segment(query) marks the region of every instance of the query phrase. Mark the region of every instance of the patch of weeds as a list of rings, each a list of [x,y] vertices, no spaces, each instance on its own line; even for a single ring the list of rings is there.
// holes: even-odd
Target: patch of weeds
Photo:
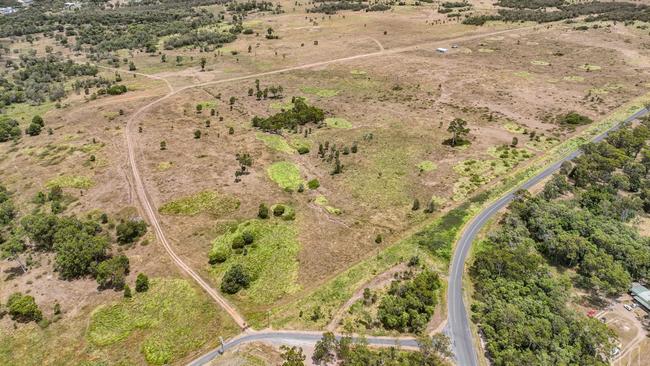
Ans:
[[[437,169],[437,165],[433,162],[432,161],[424,160],[425,161],[421,161],[417,166],[420,172],[429,172],[433,171]]]
[[[541,60],[534,60],[530,62],[532,65],[541,66],[549,66],[550,64],[549,62]]]
[[[351,74],[357,76],[367,75],[367,72],[363,70],[358,70],[354,69],[350,71]]]
[[[519,124],[512,122],[510,122],[503,125],[503,127],[508,131],[512,133],[522,134],[525,130],[525,127]]]
[[[170,169],[173,167],[173,163],[168,161],[162,161],[164,162],[160,162],[157,166],[157,169],[160,171],[165,171]]]
[[[282,136],[276,134],[256,133],[256,138],[264,143],[268,147],[277,151],[286,153],[291,154],[295,152],[294,148],[290,146],[287,142]]]
[[[267,169],[267,173],[270,179],[283,189],[286,190],[294,191],[298,189],[300,185],[305,183],[301,177],[299,168],[294,163],[284,161],[282,162],[277,162],[273,164]]]
[[[306,149],[311,150],[312,145],[312,141],[306,138],[300,137],[295,137],[291,138],[289,143],[295,150]]]
[[[97,308],[92,314],[86,335],[91,344],[99,348],[113,346],[121,350],[134,344],[138,345],[144,357],[149,364],[158,365],[169,364],[182,358],[212,340],[214,331],[218,330],[225,335],[235,333],[230,320],[218,312],[217,308],[204,296],[190,285],[186,280],[174,279],[153,279],[147,292],[135,293],[131,299],[123,299],[115,303]]]
[[[538,151],[546,151],[558,144],[560,141],[559,139],[552,137],[541,136],[537,136],[533,140],[526,142],[525,147]]]
[[[236,264],[242,265],[251,278],[249,287],[242,290],[234,297],[242,302],[242,306],[253,304],[258,305],[269,305],[287,295],[297,291],[301,288],[297,285],[298,271],[298,264],[297,257],[300,247],[297,237],[297,232],[292,223],[287,221],[274,219],[260,220],[255,219],[244,222],[214,240],[211,253],[220,252],[225,254],[225,260],[215,265],[212,272],[215,277],[221,278],[228,268]],[[233,242],[244,234],[252,236],[253,241],[242,248],[233,248]]]
[[[159,212],[166,215],[189,216],[193,216],[202,213],[207,213],[216,218],[222,217],[237,210],[240,204],[237,198],[212,191],[203,191],[193,195],[188,196],[166,203],[160,207]]]
[[[328,213],[335,215],[339,215],[343,212],[339,209],[328,205],[328,201],[326,197],[322,195],[319,195],[314,201],[317,205],[322,206],[323,206]]]
[[[453,199],[456,201],[461,201],[481,186],[490,182],[495,178],[503,175],[509,172],[522,161],[532,158],[533,154],[524,149],[520,149],[512,148],[506,145],[489,148],[488,153],[495,159],[471,159],[463,161],[454,166],[454,169],[460,176],[453,189],[454,193]]]
[[[339,90],[333,89],[329,89],[314,87],[304,87],[300,90],[305,93],[315,95],[319,97],[333,97],[339,94]]]
[[[529,72],[525,71],[518,71],[513,73],[515,76],[526,79],[530,79],[532,76],[533,75]]]
[[[584,82],[585,80],[585,78],[581,76],[567,76],[563,77],[563,80],[573,82]]]
[[[64,188],[88,189],[94,185],[94,181],[90,178],[85,176],[63,175],[50,180],[46,183],[46,187],[50,188],[56,186]]]
[[[329,127],[343,129],[348,129],[353,127],[352,123],[347,120],[343,118],[335,117],[332,118],[327,118],[326,117],[325,122]]]
[[[601,66],[588,64],[583,64],[585,65],[581,65],[580,68],[587,71],[594,71],[601,70],[602,68]]]
[[[487,48],[480,48],[478,51],[478,52],[483,53],[493,53],[495,50]]]

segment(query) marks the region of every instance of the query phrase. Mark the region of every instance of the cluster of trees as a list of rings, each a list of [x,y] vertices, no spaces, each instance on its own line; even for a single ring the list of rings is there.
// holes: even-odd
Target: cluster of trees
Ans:
[[[334,14],[338,12],[347,10],[358,11],[364,10],[368,12],[371,11],[383,11],[390,10],[395,2],[393,1],[386,1],[382,2],[376,1],[372,3],[367,0],[318,0],[313,2],[314,7],[307,9],[307,12],[315,13]]]
[[[255,11],[271,11],[274,9],[274,5],[272,2],[252,0],[253,1],[239,2],[237,1],[228,3],[227,9],[229,12],[240,13],[245,13]]]
[[[586,16],[585,21],[600,21],[604,20],[619,21],[650,21],[650,6],[625,2],[591,2],[570,4],[566,3],[556,6],[557,10],[546,11],[542,5],[547,1],[531,0],[510,0],[499,2],[504,6],[508,6],[508,8],[499,9],[497,15],[481,15],[466,18],[462,23],[472,25],[482,25],[488,21],[498,21],[513,22],[532,21],[540,23],[548,22],[552,22],[576,18],[582,16]]]
[[[604,141],[585,145],[581,156],[563,165],[560,172],[547,183],[539,196],[532,196],[526,192],[519,192],[497,231],[490,236],[469,272],[475,283],[475,302],[472,307],[474,320],[479,323],[487,342],[487,349],[495,365],[516,364],[575,364],[606,365],[615,340],[614,334],[598,320],[586,318],[568,307],[572,284],[590,291],[593,297],[615,296],[626,291],[633,280],[647,281],[650,270],[650,239],[640,236],[635,228],[626,223],[643,211],[650,212],[648,169],[650,165],[650,150],[645,146],[650,134],[650,122],[645,120],[635,127],[624,127],[610,134]],[[553,275],[549,263],[573,270],[574,275]]]
[[[333,175],[340,174],[343,170],[343,165],[340,160],[340,155],[348,155],[351,153],[356,154],[358,151],[358,145],[355,140],[350,148],[349,146],[337,147],[335,143],[330,146],[329,141],[324,142],[326,143],[319,143],[319,149],[317,154],[320,158],[328,163],[334,162],[334,167],[331,173]]]
[[[324,119],[324,113],[322,109],[308,105],[303,98],[293,97],[292,99],[293,107],[289,110],[280,112],[274,115],[264,118],[255,116],[252,120],[252,126],[267,131],[278,132],[283,129],[293,130],[300,126],[310,123],[321,123]]]
[[[5,142],[11,140],[16,140],[20,138],[21,134],[21,130],[19,126],[18,122],[5,116],[0,116],[0,142]]]
[[[40,134],[43,127],[45,126],[44,121],[39,115],[35,115],[32,119],[31,123],[30,124],[27,128],[25,132],[29,135],[32,136],[36,136]]]
[[[192,40],[198,45],[206,41],[214,41],[210,37],[204,40],[191,37],[201,28],[218,23],[222,20],[201,6],[223,3],[221,0],[195,0],[185,1],[164,0],[160,1],[123,2],[119,7],[107,7],[101,4],[86,3],[80,10],[72,12],[63,11],[60,2],[35,2],[28,11],[23,11],[3,17],[0,21],[0,37],[19,36],[40,33],[67,41],[67,36],[76,36],[76,49],[80,49],[85,45],[90,45],[89,52],[102,52],[123,49],[144,49],[150,52],[155,52],[160,37],[178,34],[185,42]],[[182,42],[175,44],[184,45],[189,43]],[[183,38],[186,34],[190,37]]]
[[[203,30],[195,31],[173,36],[165,40],[164,44],[164,48],[168,50],[191,45],[216,45],[220,46],[226,43],[234,42],[237,33],[241,32],[240,27],[233,27],[227,32],[220,32],[208,30]]]
[[[396,330],[403,332],[419,333],[425,329],[428,322],[433,314],[437,301],[438,291],[442,285],[437,273],[426,270],[418,274],[412,279],[404,281],[394,280],[391,284],[388,294],[381,299],[378,310],[378,318],[385,329]]]
[[[315,364],[322,365],[335,365],[345,366],[368,365],[403,366],[440,366],[449,364],[444,359],[451,357],[449,338],[441,334],[430,337],[420,337],[418,341],[420,350],[416,352],[404,351],[394,347],[386,348],[370,348],[364,339],[354,340],[350,335],[338,338],[332,333],[328,332],[323,334],[322,338],[316,343],[312,359]],[[304,365],[301,361],[294,361],[298,362],[284,365]],[[290,355],[295,356],[302,353],[295,350]],[[300,360],[300,355],[293,360]]]
[[[225,293],[231,294],[235,294],[242,289],[248,288],[252,280],[251,276],[247,269],[240,264],[234,264],[227,270],[222,279],[221,290]]]
[[[280,85],[272,85],[261,90],[259,79],[255,79],[255,89],[249,87],[248,93],[249,97],[255,95],[258,101],[262,99],[266,99],[268,98],[275,99],[279,99],[283,98],[283,94],[284,88]]]
[[[22,54],[19,62],[8,61],[15,70],[11,75],[11,79],[0,77],[0,100],[6,105],[17,103],[28,102],[34,104],[41,104],[47,100],[58,101],[66,95],[64,84],[69,78],[81,76],[95,76],[98,72],[97,67],[87,64],[79,64],[52,54],[42,57]]]

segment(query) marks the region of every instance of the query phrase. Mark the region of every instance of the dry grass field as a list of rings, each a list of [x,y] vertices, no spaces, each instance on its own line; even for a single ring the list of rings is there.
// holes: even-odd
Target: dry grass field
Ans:
[[[332,16],[306,13],[304,6],[285,1],[285,14],[251,14],[243,23],[260,35],[246,35],[210,54],[194,49],[163,50],[167,59],[137,51],[120,51],[120,55],[134,62],[138,72],[166,79],[177,92],[137,116],[137,160],[144,182],[176,253],[218,290],[227,266],[238,262],[256,269],[257,277],[252,287],[227,297],[255,328],[266,327],[269,312],[273,326],[322,329],[346,299],[333,299],[323,320],[307,320],[317,289],[351,274],[345,270],[370,259],[374,276],[418,253],[444,274],[448,259],[411,244],[395,252],[385,251],[516,171],[567,139],[580,134],[585,127],[565,128],[555,118],[573,111],[599,121],[626,102],[647,94],[650,88],[648,34],[632,25],[605,23],[598,29],[579,31],[572,26],[492,23],[479,28],[449,21],[432,6],[401,6],[387,12],[341,12]],[[230,336],[236,332],[233,322],[180,274],[150,231],[141,243],[124,249],[135,269],[127,278],[132,284],[138,272],[147,272],[161,291],[139,295],[142,302],[171,302],[177,290],[189,296],[186,303],[168,306],[177,315],[198,306],[196,321],[210,319],[187,335],[190,340],[176,348],[168,344],[171,336],[195,324],[174,322],[166,329],[160,314],[142,314],[157,319],[143,329],[122,324],[125,334],[104,334],[94,329],[108,326],[96,314],[108,306],[111,311],[129,312],[120,292],[98,291],[94,280],[62,281],[54,274],[51,254],[32,258],[38,264],[25,275],[18,275],[15,262],[1,261],[0,299],[2,303],[14,290],[29,291],[49,318],[56,301],[62,306],[63,316],[45,330],[21,323],[16,330],[7,316],[0,321],[0,333],[12,346],[0,346],[0,364],[18,359],[20,364],[65,364],[69,355],[84,361],[132,364],[159,363],[161,353],[171,352],[176,365],[217,344],[217,335]],[[141,108],[168,93],[164,81],[129,74],[125,63],[121,75],[129,93],[90,100],[72,92],[57,109],[52,102],[39,106],[20,105],[5,110],[25,127],[33,115],[41,114],[53,132],[0,144],[0,181],[13,193],[20,212],[33,210],[32,197],[53,182],[62,186],[70,202],[64,214],[84,217],[106,211],[113,221],[142,216],[129,174],[124,135],[126,121]],[[324,110],[326,119],[322,125],[309,124],[299,133],[268,134],[252,127],[251,118],[268,116],[290,108],[292,96]],[[223,264],[209,265],[208,257],[212,247],[250,229],[260,244],[242,255],[233,255]],[[468,122],[470,144],[454,148],[442,143],[451,136],[446,127],[457,117]],[[334,163],[318,157],[319,144],[359,149],[341,156],[342,173],[333,175]],[[282,98],[257,98],[248,94],[258,78],[261,87],[283,86]],[[287,206],[284,216],[261,220],[256,217],[260,204]],[[236,183],[237,153],[253,157],[248,173]],[[22,51],[44,48],[48,40],[32,44],[17,41],[9,46]],[[366,282],[366,274],[350,282],[352,293]],[[270,26],[280,38],[268,41],[263,35]],[[428,201],[437,203],[437,212],[423,213]],[[34,347],[44,350],[39,358],[27,356]],[[490,2],[476,2],[476,8],[491,11]],[[306,182],[316,179],[320,185],[312,190]],[[115,72],[104,69],[102,74],[112,78]],[[308,147],[309,153],[298,154],[300,147]],[[445,53],[436,52],[437,46],[450,49]],[[412,210],[416,198],[422,208]],[[208,62],[201,72],[200,58]],[[207,7],[216,14],[221,7]]]

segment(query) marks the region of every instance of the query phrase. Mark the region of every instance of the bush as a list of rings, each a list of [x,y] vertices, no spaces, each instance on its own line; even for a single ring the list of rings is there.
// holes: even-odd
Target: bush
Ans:
[[[42,127],[44,127],[44,121],[42,117],[38,115],[35,115],[32,119],[31,123],[34,124],[36,124]]]
[[[222,263],[226,261],[228,259],[230,252],[226,249],[228,248],[217,248],[210,253],[209,258],[209,263],[212,264]]]
[[[238,235],[234,237],[231,244],[232,249],[240,249],[244,247],[245,245],[244,239],[243,239],[242,235]]]
[[[314,190],[320,187],[320,183],[319,183],[318,179],[313,179],[309,181],[308,182],[308,188],[312,190]]]
[[[570,125],[574,126],[583,125],[589,124],[593,122],[593,120],[586,116],[579,114],[575,112],[571,112],[559,117],[559,122],[562,124]]]
[[[293,108],[287,111],[283,111],[267,118],[255,117],[252,120],[253,127],[259,128],[265,131],[277,131],[283,129],[295,129],[299,125],[304,125],[308,123],[316,123],[324,121],[324,111],[316,107],[310,106],[306,104],[303,98],[292,98]]]
[[[269,210],[267,206],[263,203],[259,205],[258,217],[261,219],[267,219],[269,216]]]
[[[95,277],[101,289],[102,288],[109,288],[122,289],[125,284],[125,278],[129,271],[129,259],[124,255],[120,255],[101,262],[97,267],[96,273]]]
[[[40,134],[42,129],[42,128],[39,124],[31,123],[25,131],[25,133],[31,136],[36,136]]]
[[[280,204],[277,204],[273,209],[273,215],[277,217],[279,217],[283,215],[285,211],[285,206]]]
[[[308,147],[302,146],[297,149],[297,150],[300,155],[308,154],[310,151]]]
[[[146,223],[142,220],[130,220],[125,222],[122,222],[116,227],[117,239],[120,244],[126,244],[131,243],[135,241],[140,237],[146,233],[147,229]]]
[[[120,85],[116,84],[109,87],[106,91],[107,94],[112,95],[118,95],[126,93],[128,90],[126,86],[124,85]]]
[[[16,292],[9,297],[7,304],[8,311],[13,320],[20,322],[28,322],[33,321],[37,322],[43,319],[42,313],[35,301],[34,297],[28,295],[24,295],[20,292]]]
[[[249,275],[243,266],[239,264],[236,264],[231,267],[228,270],[224,275],[221,286],[221,290],[226,293],[230,294],[234,294],[243,288],[247,288],[249,285],[251,280]]]
[[[242,234],[242,238],[245,245],[249,245],[253,243],[254,239],[254,235],[249,231],[244,231]]]
[[[0,142],[3,142],[19,138],[21,135],[21,131],[18,122],[14,120],[5,118],[0,120]]]
[[[149,281],[148,277],[144,274],[143,273],[139,273],[136,279],[136,287],[135,285],[136,292],[144,292],[148,291],[149,287]]]

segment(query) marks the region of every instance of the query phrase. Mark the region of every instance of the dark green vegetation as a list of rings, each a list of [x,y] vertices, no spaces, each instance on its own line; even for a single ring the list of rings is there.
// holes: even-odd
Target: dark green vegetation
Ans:
[[[617,295],[626,291],[633,280],[647,281],[650,267],[650,239],[641,236],[628,222],[644,211],[650,211],[650,181],[647,174],[650,163],[650,152],[644,145],[650,137],[649,121],[645,120],[635,128],[625,127],[610,134],[606,141],[587,144],[582,149],[584,154],[571,163],[565,163],[560,173],[547,183],[541,195],[533,197],[525,192],[518,193],[497,231],[485,242],[470,272],[475,284],[474,321],[478,322],[485,335],[488,351],[495,365],[522,364],[534,365],[563,364],[606,365],[615,340],[613,333],[601,322],[580,315],[568,307],[572,284],[590,292],[592,298]],[[550,265],[571,270],[555,276]]]
[[[372,2],[364,0],[318,0],[313,2],[314,6],[307,9],[307,12],[315,13],[334,14],[340,11],[350,10],[355,11],[359,11],[363,10],[367,12],[376,11],[383,11],[390,10],[396,2],[392,1]]]
[[[593,120],[586,116],[579,114],[575,112],[571,112],[564,115],[558,116],[557,120],[561,125],[576,126],[591,124]]]
[[[34,297],[17,292],[10,296],[7,302],[7,307],[9,314],[13,320],[20,322],[39,321],[42,319],[42,313],[35,301]]]
[[[121,3],[118,7],[102,1],[84,3],[79,11],[64,11],[63,1],[36,1],[28,11],[20,11],[0,19],[0,37],[27,35],[31,39],[33,34],[42,33],[47,37],[53,38],[62,44],[67,46],[70,41],[68,37],[75,37],[74,50],[84,50],[101,58],[107,56],[106,52],[122,49],[141,49],[155,53],[160,37],[174,35],[164,42],[164,48],[174,48],[189,45],[203,47],[214,46],[233,41],[242,27],[237,25],[224,32],[201,29],[207,26],[218,24],[223,21],[223,16],[216,16],[199,6],[222,3],[222,1],[206,0],[175,1],[171,0],[156,1],[152,0],[145,0],[135,2]]]
[[[341,366],[364,365],[409,366],[435,366],[447,364],[442,357],[450,357],[449,340],[443,335],[436,335],[432,337],[422,337],[417,340],[421,349],[417,352],[407,352],[393,347],[389,348],[371,349],[363,340],[355,341],[350,336],[345,336],[338,339],[331,332],[323,333],[321,340],[316,343],[312,359],[315,364],[324,365],[336,364]]]
[[[17,220],[18,212],[15,210],[9,193],[4,187],[0,187],[0,250],[2,257],[17,261],[23,271],[29,270],[29,266],[24,264],[20,258],[24,255],[31,256],[31,252],[54,252],[54,267],[62,279],[69,280],[90,276],[96,278],[100,288],[112,288],[121,289],[125,284],[124,280],[129,271],[129,262],[127,257],[123,255],[112,257],[110,253],[111,245],[111,236],[102,225],[108,222],[106,215],[101,215],[98,221],[90,219],[84,221],[72,216],[66,217],[56,216],[55,208],[63,209],[60,203],[64,198],[62,190],[58,187],[53,187],[47,196],[41,192],[34,200],[39,208]],[[122,244],[132,242],[146,231],[146,225],[141,221],[131,221],[118,225],[117,232],[118,241]],[[46,213],[42,204],[47,200],[52,202],[52,213]]]
[[[404,281],[394,280],[391,285],[387,295],[381,299],[378,311],[378,316],[380,321],[385,329],[407,332],[418,333],[424,330],[432,315],[438,299],[438,291],[441,286],[441,282],[437,274],[430,271],[426,270],[414,276],[414,278]]]
[[[0,142],[5,142],[11,140],[17,140],[21,135],[21,131],[18,122],[3,115],[0,119]]]
[[[21,54],[18,61],[8,60],[7,65],[15,70],[8,78],[4,77],[0,78],[0,100],[5,105],[16,103],[28,102],[32,104],[41,104],[48,100],[53,101],[60,101],[66,94],[64,83],[74,77],[90,76],[95,77],[99,71],[96,67],[88,64],[78,64],[51,53],[43,57],[38,57],[34,54],[30,55]]]
[[[295,130],[298,126],[302,126],[308,123],[321,123],[324,119],[324,111],[316,107],[307,105],[307,104],[303,98],[293,97],[292,100],[293,107],[289,110],[283,111],[266,118],[258,117],[257,116],[253,118],[252,123],[253,127],[259,128],[265,131],[279,131],[283,129]]]
[[[650,6],[644,5],[639,5],[629,2],[598,2],[598,1],[575,4],[559,0],[504,0],[498,4],[508,8],[499,9],[497,15],[482,15],[469,17],[463,21],[464,24],[475,25],[482,25],[488,21],[503,21],[510,22],[533,21],[541,23],[572,19],[582,16],[586,16],[585,21],[592,21],[650,21]],[[545,11],[548,6],[557,9]]]

